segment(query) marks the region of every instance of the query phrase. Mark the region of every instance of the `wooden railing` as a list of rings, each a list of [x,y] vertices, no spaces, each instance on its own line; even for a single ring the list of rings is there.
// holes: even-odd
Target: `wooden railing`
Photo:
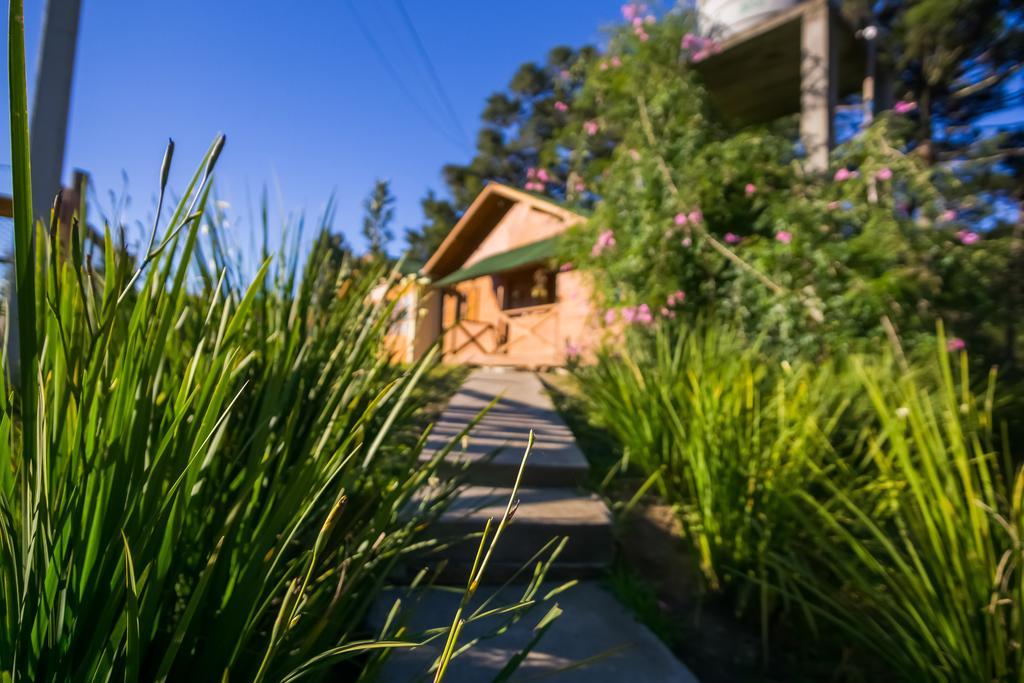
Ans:
[[[445,346],[445,354],[454,357],[461,356],[465,359],[488,357],[495,360],[506,358],[509,362],[541,365],[562,363],[558,308],[555,303],[501,311],[495,322],[467,319],[456,321],[447,332]]]
[[[491,354],[496,353],[497,341],[497,333],[495,325],[484,321],[464,319],[455,322],[446,335],[445,354],[456,355],[468,349],[470,352],[477,351],[484,354]]]
[[[503,327],[501,351],[509,356],[536,356],[538,360],[545,359],[556,361],[560,359],[558,306],[554,304],[541,305],[503,311],[500,320]]]

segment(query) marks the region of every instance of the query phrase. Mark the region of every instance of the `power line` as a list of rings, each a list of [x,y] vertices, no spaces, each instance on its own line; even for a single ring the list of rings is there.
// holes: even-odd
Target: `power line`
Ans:
[[[463,149],[465,144],[459,141],[448,133],[430,114],[420,103],[388,59],[386,54],[358,13],[352,0],[345,1],[355,21],[357,27],[372,49],[378,60],[401,91],[422,117],[440,134],[451,143]]]
[[[441,99],[447,113],[463,140],[469,140],[466,132],[462,125],[456,112],[422,40],[419,35],[401,0],[394,0],[405,26],[413,38],[414,44],[427,70],[429,76],[435,88]]]
[[[375,27],[377,40],[387,47],[390,58],[400,69],[407,82],[426,93],[422,102],[425,108],[433,114],[451,135],[458,137],[458,127],[454,126],[444,110],[444,105],[437,90],[428,84],[429,75],[421,57],[416,54],[408,32],[398,25],[398,21],[395,16],[397,9],[393,6],[387,9],[379,2],[373,6],[378,11],[371,25]]]

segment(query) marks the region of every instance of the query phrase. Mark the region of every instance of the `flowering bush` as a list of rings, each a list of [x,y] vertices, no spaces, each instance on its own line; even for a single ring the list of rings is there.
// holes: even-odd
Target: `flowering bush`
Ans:
[[[871,343],[896,330],[911,347],[931,336],[936,316],[946,317],[956,332],[981,335],[985,325],[971,324],[983,309],[991,315],[998,292],[994,270],[986,271],[983,262],[1004,263],[1008,245],[961,225],[944,191],[956,183],[950,174],[900,150],[912,123],[903,115],[915,109],[907,101],[835,152],[831,172],[822,176],[805,171],[793,130],[784,125],[732,133],[715,117],[699,77],[686,66],[695,52],[710,48],[696,35],[692,16],[673,12],[655,24],[643,19],[644,41],[637,36],[634,18],[644,16],[645,8],[629,5],[627,24],[611,38],[608,54],[595,61],[569,109],[586,117],[562,144],[574,148],[575,171],[599,201],[588,224],[566,240],[564,258],[591,274],[599,306],[615,323],[650,324],[677,317],[677,307],[663,305],[670,293],[680,290],[688,293],[685,316],[697,316],[714,309],[792,351],[820,353],[825,346],[845,348]],[[594,164],[596,138],[619,142],[605,164]],[[622,315],[646,304],[654,321]],[[949,289],[949,282],[975,282],[963,292]]]

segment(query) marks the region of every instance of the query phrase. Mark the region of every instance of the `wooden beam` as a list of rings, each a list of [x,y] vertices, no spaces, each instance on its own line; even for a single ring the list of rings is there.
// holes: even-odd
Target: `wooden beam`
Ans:
[[[769,122],[786,115],[800,112],[803,101],[803,78],[808,57],[804,40],[813,37],[805,34],[805,25],[814,24],[825,11],[831,14],[830,43],[826,49],[832,53],[832,82],[828,85],[839,97],[858,92],[862,86],[866,59],[864,42],[856,38],[856,33],[825,0],[811,0],[801,3],[725,40],[721,45],[720,52],[692,65],[701,76],[712,102],[719,113],[726,121],[737,128]]]
[[[0,218],[13,218],[13,201],[12,197],[6,196],[0,196]]]

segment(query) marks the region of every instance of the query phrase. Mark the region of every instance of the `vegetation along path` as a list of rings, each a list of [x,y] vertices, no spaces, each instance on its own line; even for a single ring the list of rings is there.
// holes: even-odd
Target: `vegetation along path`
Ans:
[[[534,575],[531,567],[515,576],[554,537],[569,539],[546,576],[549,581],[579,579],[579,583],[556,597],[563,612],[525,658],[512,680],[546,679],[570,682],[576,681],[691,682],[697,680],[647,628],[639,623],[597,581],[613,557],[612,517],[603,502],[580,488],[589,466],[534,373],[499,369],[475,369],[449,403],[436,426],[424,457],[450,440],[496,397],[500,399],[449,458],[449,466],[465,465],[466,484],[437,524],[436,536],[454,538],[482,530],[488,517],[497,520],[502,516],[531,428],[535,433],[535,445],[526,466],[513,520],[501,539],[484,579],[495,584],[477,592],[475,601],[487,600],[510,578],[515,580],[495,602],[501,604],[514,600],[516,579],[527,580]],[[483,639],[452,662],[448,674],[459,682],[491,681],[510,659],[529,645],[544,611],[530,613],[497,635],[487,632],[487,624],[469,624],[463,640]],[[461,593],[438,585],[420,598],[412,627],[448,622],[458,607]],[[441,642],[416,649],[396,652],[389,661],[382,680],[410,681],[423,673],[440,651]],[[455,543],[445,551],[448,564],[442,579],[457,587],[470,572],[477,541]],[[379,599],[372,619],[383,623],[394,599],[408,590],[398,587]]]

